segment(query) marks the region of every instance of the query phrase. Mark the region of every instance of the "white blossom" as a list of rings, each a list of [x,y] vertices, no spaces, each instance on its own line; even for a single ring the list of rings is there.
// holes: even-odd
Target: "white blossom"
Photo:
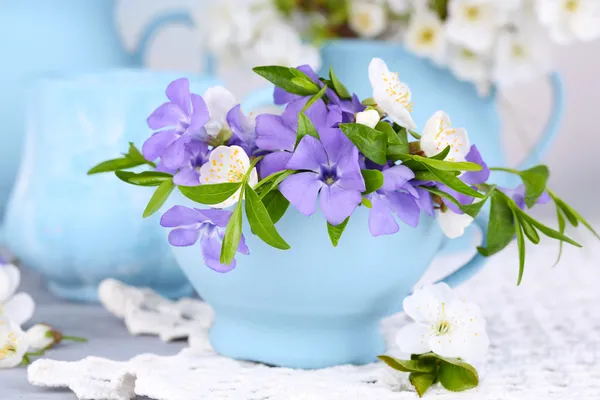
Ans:
[[[454,358],[460,358],[468,362],[479,361],[485,356],[489,346],[485,320],[479,308],[474,304],[458,298],[446,283],[426,286],[418,290],[412,295],[404,299],[403,304],[404,312],[415,322],[402,328],[397,336],[397,343],[402,351],[409,354],[423,354],[429,352],[433,352],[443,357]]]
[[[378,124],[381,118],[379,114],[376,110],[372,109],[367,110],[362,112],[357,113],[355,118],[357,123],[365,125],[371,128],[373,128]]]
[[[437,219],[440,227],[442,231],[447,237],[451,239],[455,239],[460,237],[464,235],[466,228],[471,225],[474,220],[472,217],[466,214],[460,214],[456,213],[449,209],[444,210],[437,213]]]
[[[200,170],[200,180],[202,184],[233,183],[242,181],[250,166],[250,160],[248,156],[242,148],[238,146],[219,146],[212,151],[208,162],[203,165]],[[229,198],[221,203],[212,206],[215,208],[226,208],[231,206],[238,202],[241,188]],[[258,175],[255,167],[251,172],[248,184],[253,188],[258,182]]]
[[[6,317],[0,317],[0,369],[5,368],[11,368],[19,365],[28,349],[28,344],[27,337],[18,324]]]
[[[208,136],[213,137],[213,138],[218,136],[219,132],[224,129],[229,129],[226,118],[227,118],[227,114],[237,103],[235,96],[227,89],[221,86],[215,86],[206,90],[202,96],[208,108],[210,119],[204,127]]]
[[[549,28],[552,39],[561,44],[568,44],[578,40],[581,41],[588,41],[600,37],[600,1],[596,0],[536,0],[536,9],[539,20],[543,25]]]
[[[458,162],[465,161],[466,156],[470,150],[470,144],[467,132],[464,128],[452,128],[449,116],[444,111],[438,111],[427,121],[420,140],[421,150],[429,157],[433,156],[443,151],[446,147],[450,146],[450,151],[446,159],[447,161]]]
[[[387,15],[383,4],[375,1],[367,0],[354,0],[349,3],[349,17],[348,22],[351,29],[358,34],[359,37],[373,38],[379,35],[385,31],[387,24]]]
[[[443,23],[436,14],[427,9],[423,9],[414,13],[412,16],[404,38],[406,48],[418,55],[430,58],[439,63],[444,62],[446,56],[447,46],[446,36]]]
[[[35,307],[35,303],[29,294],[23,292],[15,293],[20,283],[20,271],[16,266],[8,264],[9,265],[0,265],[0,317],[7,317],[20,326],[27,322],[33,315]]]
[[[38,351],[43,350],[51,346],[55,343],[54,331],[49,325],[43,324],[37,324],[27,330],[26,334],[28,341],[30,349],[34,351]]]
[[[413,120],[411,114],[412,111],[411,92],[408,86],[399,80],[397,71],[396,73],[390,72],[385,62],[379,58],[375,58],[371,60],[369,67],[369,77],[373,90],[373,97],[378,106],[396,123],[411,130],[416,129],[416,125]]]
[[[449,67],[458,79],[475,83],[481,85],[487,84],[491,78],[491,56],[476,53],[462,46],[452,46],[449,52],[448,63]]]
[[[482,52],[489,51],[494,44],[499,28],[506,23],[508,14],[507,9],[502,3],[495,0],[453,0],[449,2],[448,18],[446,26],[446,30],[449,40],[455,43],[475,52]]]

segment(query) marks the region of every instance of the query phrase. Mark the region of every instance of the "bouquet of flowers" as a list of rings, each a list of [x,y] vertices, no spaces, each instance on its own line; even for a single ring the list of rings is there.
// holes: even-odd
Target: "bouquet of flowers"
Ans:
[[[459,79],[470,81],[485,87],[491,84],[507,85],[534,79],[552,71],[552,43],[567,44],[577,41],[591,40],[600,36],[600,3],[594,0],[353,0],[274,0],[280,12],[289,17],[290,23],[300,20],[308,21],[296,26],[305,35],[315,41],[340,37],[372,38],[402,42],[405,47],[417,55],[429,58],[441,65],[447,65]]]

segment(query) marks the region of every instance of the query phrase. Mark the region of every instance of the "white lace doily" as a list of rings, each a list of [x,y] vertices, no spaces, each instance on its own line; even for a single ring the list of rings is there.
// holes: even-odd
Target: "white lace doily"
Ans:
[[[475,278],[457,290],[463,295],[480,304],[488,320],[488,331],[492,345],[485,365],[478,366],[482,382],[477,389],[462,393],[450,393],[437,386],[427,391],[426,398],[477,400],[543,400],[600,399],[600,246],[592,241],[587,250],[566,249],[564,260],[559,266],[552,268],[557,248],[543,245],[529,249],[527,269],[522,287],[516,288],[517,257],[514,247],[490,261],[489,266]],[[179,303],[166,302],[146,293],[122,309],[130,312],[118,312],[130,328],[136,323],[135,313],[144,308],[142,328],[136,331],[159,335],[165,339],[182,336],[180,326],[194,320],[194,333],[190,338],[190,347],[171,357],[164,357],[148,354],[138,356],[127,362],[116,362],[92,356],[77,362],[36,361],[29,368],[29,380],[33,385],[53,387],[69,387],[81,399],[126,400],[138,395],[161,400],[303,400],[390,400],[417,399],[416,394],[408,384],[407,375],[398,373],[380,363],[363,366],[344,366],[312,371],[292,370],[236,361],[214,354],[207,339],[207,330],[213,315],[205,304],[189,300]],[[399,326],[406,322],[404,315],[395,315],[381,325],[391,347],[387,354],[398,355],[392,339]],[[193,318],[182,311],[183,304],[196,311]],[[151,317],[158,324],[166,318],[171,322],[162,327],[152,326]]]

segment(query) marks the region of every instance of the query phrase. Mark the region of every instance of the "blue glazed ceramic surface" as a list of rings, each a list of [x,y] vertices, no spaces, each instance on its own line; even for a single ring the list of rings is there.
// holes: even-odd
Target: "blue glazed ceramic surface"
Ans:
[[[286,252],[265,245],[245,227],[244,233],[251,255],[237,255],[237,268],[225,274],[217,273],[204,265],[199,245],[172,248],[176,259],[201,297],[213,307],[216,313],[215,324],[210,333],[210,340],[216,351],[232,358],[294,368],[319,368],[343,364],[363,364],[372,362],[386,350],[379,328],[381,318],[399,309],[402,301],[421,277],[445,239],[436,221],[422,213],[419,227],[413,228],[402,224],[398,234],[373,238],[368,231],[368,210],[361,206],[353,214],[337,248],[333,247],[328,236],[324,216],[319,212],[307,218],[291,207],[276,227],[292,248]],[[447,279],[448,283],[455,284],[469,277],[483,265],[483,258],[478,256]],[[171,203],[192,206],[189,201],[179,198]]]
[[[163,15],[152,23],[144,34],[138,52],[134,54],[126,53],[120,42],[115,24],[115,0],[25,0],[11,1],[0,1],[0,54],[4,61],[0,66],[0,87],[4,93],[0,109],[0,118],[2,122],[2,145],[0,149],[0,215],[2,215],[15,179],[24,141],[25,109],[25,85],[41,73],[54,72],[70,73],[140,65],[147,41],[159,26],[169,23],[185,23],[187,16],[180,14]]]
[[[191,287],[173,258],[160,226],[158,215],[144,220],[141,215],[153,192],[152,188],[133,187],[120,181],[111,173],[86,176],[87,170],[99,162],[114,158],[127,149],[130,140],[140,147],[151,132],[146,125],[146,117],[165,100],[164,91],[168,84],[182,75],[138,70],[118,70],[110,72],[83,74],[72,77],[49,77],[38,80],[29,90],[28,100],[26,145],[16,185],[9,202],[6,218],[5,236],[9,247],[25,265],[41,272],[47,279],[50,290],[61,297],[77,300],[93,300],[96,296],[96,285],[109,276],[137,286],[148,286],[171,298],[191,294]],[[211,78],[190,77],[192,91],[198,93],[220,83]]]

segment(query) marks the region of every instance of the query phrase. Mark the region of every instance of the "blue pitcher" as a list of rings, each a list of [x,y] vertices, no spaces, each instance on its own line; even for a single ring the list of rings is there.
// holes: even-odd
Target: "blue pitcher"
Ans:
[[[115,0],[25,0],[11,1],[0,1],[0,51],[3,61],[0,67],[0,87],[4,95],[0,108],[0,120],[2,120],[2,145],[0,149],[0,215],[2,215],[17,171],[24,137],[24,84],[40,73],[55,71],[65,72],[98,70],[107,68],[126,67],[141,64],[143,50],[148,38],[157,27],[167,23],[180,22],[189,22],[186,16],[178,13],[165,15],[150,25],[141,42],[140,50],[134,54],[127,53],[121,45],[115,25],[114,16]]]

